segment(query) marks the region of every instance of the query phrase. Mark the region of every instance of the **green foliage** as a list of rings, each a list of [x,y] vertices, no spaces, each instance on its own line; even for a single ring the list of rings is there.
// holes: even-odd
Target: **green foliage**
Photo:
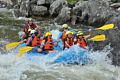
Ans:
[[[67,0],[68,3],[72,5],[77,3],[79,1],[89,1],[87,0]]]
[[[68,0],[66,1],[70,4],[74,4],[80,0]]]

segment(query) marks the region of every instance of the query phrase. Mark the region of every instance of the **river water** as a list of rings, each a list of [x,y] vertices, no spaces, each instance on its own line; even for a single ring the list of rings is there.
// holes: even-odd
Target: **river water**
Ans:
[[[120,80],[120,68],[115,66],[111,65],[111,61],[108,57],[107,59],[107,54],[109,54],[108,47],[108,46],[105,48],[106,50],[94,52],[92,51],[89,52],[91,59],[92,57],[93,62],[92,64],[88,64],[83,66],[81,65],[69,65],[59,64],[49,64],[42,62],[44,63],[40,64],[37,62],[33,62],[29,60],[28,60],[26,56],[24,56],[20,58],[17,57],[15,52],[14,51],[10,53],[6,54],[0,54],[0,80]],[[35,60],[39,60],[39,57],[38,59]]]
[[[42,62],[44,63],[33,62],[29,60],[28,59],[24,54],[23,57],[20,58],[16,56],[16,52],[12,51],[8,52],[3,52],[4,48],[0,49],[0,80],[120,80],[120,67],[118,67],[110,64],[112,63],[111,59],[107,57],[107,54],[109,54],[111,49],[108,44],[108,46],[105,47],[104,50],[95,52],[91,50],[89,52],[90,58],[91,58],[93,62],[91,64],[83,65],[85,66],[79,65],[71,65],[57,64],[49,64]],[[1,46],[3,46],[7,43],[8,40],[4,38],[0,38],[0,42]],[[55,39],[57,35],[57,32],[59,31],[55,30],[51,32],[54,34],[56,34],[54,37]],[[2,30],[4,25],[1,25],[0,29]],[[39,58],[35,60],[40,60]]]

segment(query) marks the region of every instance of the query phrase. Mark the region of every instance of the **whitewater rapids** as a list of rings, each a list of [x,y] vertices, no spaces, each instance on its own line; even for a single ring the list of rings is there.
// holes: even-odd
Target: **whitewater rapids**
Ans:
[[[84,65],[85,66],[79,65],[73,65],[55,64],[44,64],[46,63],[38,64],[37,62],[33,62],[29,60],[28,60],[26,56],[21,57],[23,58],[18,58],[14,52],[14,51],[10,53],[6,54],[0,54],[0,80],[120,80],[120,68],[115,66],[111,65],[111,59],[108,58],[107,55],[111,51],[108,51],[108,46],[102,51],[98,51],[96,52],[90,51],[90,57],[92,58],[93,62],[92,64]]]

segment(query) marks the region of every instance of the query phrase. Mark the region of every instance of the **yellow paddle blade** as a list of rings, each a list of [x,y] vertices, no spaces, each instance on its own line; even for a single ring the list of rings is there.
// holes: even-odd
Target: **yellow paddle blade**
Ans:
[[[113,29],[114,28],[114,24],[108,24],[106,25],[105,25],[99,28],[96,28],[96,30],[104,30]]]
[[[17,56],[20,57],[25,53],[33,49],[35,47],[24,46],[26,47],[23,47],[19,49],[19,54],[18,52]]]
[[[17,46],[21,43],[19,42],[13,42],[11,43],[10,43],[5,46],[7,51],[8,50],[18,47]]]
[[[107,39],[106,38],[104,34],[102,34],[100,35],[94,36],[94,37],[87,40],[99,41],[103,41]]]
[[[86,38],[90,37],[90,35],[85,35],[84,38]]]

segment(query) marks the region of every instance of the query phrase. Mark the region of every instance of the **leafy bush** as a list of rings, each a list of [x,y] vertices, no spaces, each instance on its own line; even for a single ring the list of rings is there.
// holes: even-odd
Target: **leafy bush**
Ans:
[[[66,1],[70,4],[74,4],[80,0],[68,0]]]

